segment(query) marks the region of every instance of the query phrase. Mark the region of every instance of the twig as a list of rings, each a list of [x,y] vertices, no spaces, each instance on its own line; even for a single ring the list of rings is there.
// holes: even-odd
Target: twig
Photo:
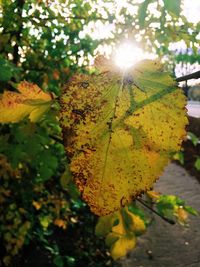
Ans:
[[[170,224],[174,225],[175,223],[176,222],[170,219],[165,217],[159,213],[151,207],[146,204],[141,198],[137,198],[136,200],[144,206],[150,210],[165,221],[169,223]]]
[[[200,71],[199,71],[192,73],[188,75],[187,75],[177,78],[176,79],[177,82],[186,81],[190,79],[196,79],[200,78]]]

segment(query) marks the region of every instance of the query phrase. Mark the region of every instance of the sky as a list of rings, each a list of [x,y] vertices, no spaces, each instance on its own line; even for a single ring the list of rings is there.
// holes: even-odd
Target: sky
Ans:
[[[183,3],[183,13],[187,18],[189,22],[196,23],[200,22],[200,0],[184,0]],[[121,66],[122,67],[128,65],[126,64],[131,65],[131,56],[130,58],[131,45],[129,44],[122,44],[119,48],[117,52],[116,61],[117,65]],[[188,64],[184,70],[182,66],[178,65],[176,67],[176,76],[178,77],[195,71],[200,70],[200,65],[198,64],[194,64],[192,65]],[[140,60],[146,58],[152,58],[153,60],[153,55],[148,54],[138,50],[136,55],[132,55],[132,59],[133,58],[137,56],[137,60]],[[183,49],[186,47],[185,46],[184,42],[180,42],[176,44],[172,44],[172,48],[173,50],[178,47],[179,49]],[[200,82],[196,80],[193,80],[189,81],[189,84],[193,85],[197,83],[199,83]],[[119,0],[115,0],[119,3],[123,2]],[[124,0],[123,3],[127,1],[125,0]]]
[[[183,3],[184,3],[183,6],[183,14],[187,17],[190,22],[196,23],[200,21],[200,0],[184,0]]]

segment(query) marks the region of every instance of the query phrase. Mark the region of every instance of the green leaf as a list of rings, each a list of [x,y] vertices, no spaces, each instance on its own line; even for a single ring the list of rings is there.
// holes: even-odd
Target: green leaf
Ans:
[[[152,1],[153,0],[145,0],[139,5],[138,14],[139,24],[141,28],[144,28],[145,24],[145,20],[147,16],[147,12],[148,6]]]
[[[171,195],[161,195],[158,200],[156,204],[157,209],[159,213],[167,217],[171,218],[175,216],[181,224],[185,224],[186,221],[188,216],[187,213],[187,212],[193,215],[198,215],[198,213],[196,210],[189,206],[185,204],[185,201],[175,196]]]
[[[184,208],[187,212],[195,216],[199,215],[197,211],[193,208],[190,206],[185,205]]]
[[[97,224],[95,228],[95,234],[98,236],[106,236],[111,230],[113,225],[116,218],[116,214],[114,214],[116,213],[100,217]]]
[[[145,223],[146,224],[148,224],[148,221],[145,214],[143,210],[136,205],[135,203],[131,203],[128,207],[128,210],[132,213],[139,216]]]
[[[98,215],[105,215],[119,209],[142,192],[149,190],[162,172],[171,157],[173,151],[179,151],[183,139],[186,133],[185,126],[187,122],[185,107],[185,98],[181,89],[177,88],[175,82],[168,73],[164,71],[163,66],[157,61],[146,60],[139,63],[124,73],[110,62],[98,57],[99,73],[90,75],[78,74],[74,75],[66,87],[61,98],[61,107],[60,120],[63,131],[65,147],[70,162],[70,168],[84,200],[90,205],[92,211]]]
[[[128,208],[122,209],[123,213],[122,211],[124,222],[124,224],[128,232],[132,232],[136,235],[140,235],[145,232],[146,228],[145,220],[139,215],[134,213],[135,212],[130,212]]]
[[[80,192],[78,190],[77,186],[72,182],[71,181],[68,185],[68,186],[67,190],[71,198],[71,199],[75,200],[79,200],[80,196]]]
[[[42,150],[44,151],[40,151],[40,155],[37,155],[37,156],[39,162],[41,158],[41,161],[38,168],[38,172],[39,176],[37,180],[39,182],[43,182],[49,179],[54,173],[58,165],[58,161],[55,155],[51,154],[48,150]]]
[[[169,13],[171,13],[177,17],[181,16],[180,15],[181,7],[181,0],[164,0],[164,6]]]
[[[199,156],[196,160],[194,165],[197,170],[200,171],[200,158]]]
[[[192,141],[193,145],[196,146],[199,142],[200,141],[198,137],[193,133],[192,132],[188,132],[187,134],[187,138]]]
[[[161,195],[157,203],[156,204],[157,209],[160,214],[170,218],[173,217],[174,213],[174,209],[177,204],[177,197],[172,195]]]
[[[62,174],[60,179],[60,183],[63,189],[67,189],[69,184],[72,180],[72,176],[69,168],[69,164],[67,162],[66,167],[64,173]]]
[[[71,267],[75,266],[75,262],[76,262],[75,258],[68,256],[63,257],[65,258],[67,262],[67,266]]]
[[[13,75],[12,68],[12,66],[8,61],[4,60],[1,56],[0,59],[0,81],[1,81],[5,82],[10,80]]]
[[[184,153],[182,151],[178,151],[180,152],[175,153],[173,157],[175,159],[173,160],[178,160],[183,166],[184,164]]]
[[[106,237],[105,242],[106,246],[109,247],[113,246],[116,241],[119,240],[119,236],[117,234],[113,233],[109,233]]]
[[[50,223],[52,223],[52,217],[49,215],[45,216],[40,216],[39,219],[41,226],[45,229],[47,229]]]
[[[59,267],[63,267],[64,265],[63,257],[59,255],[55,257],[53,261],[55,265],[55,266]]]

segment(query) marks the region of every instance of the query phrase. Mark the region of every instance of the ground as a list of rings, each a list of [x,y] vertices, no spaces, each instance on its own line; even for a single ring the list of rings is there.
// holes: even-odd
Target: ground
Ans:
[[[179,224],[171,225],[156,216],[154,225],[150,226],[146,234],[139,238],[137,247],[122,263],[122,267],[200,267],[200,250],[199,246],[200,234],[200,218],[191,216],[189,223],[189,227],[180,226]],[[200,195],[200,184],[195,177],[189,175],[187,171],[182,167],[172,163],[165,170],[163,175],[156,184],[155,189],[163,193],[176,195],[185,200],[190,205],[199,211]]]

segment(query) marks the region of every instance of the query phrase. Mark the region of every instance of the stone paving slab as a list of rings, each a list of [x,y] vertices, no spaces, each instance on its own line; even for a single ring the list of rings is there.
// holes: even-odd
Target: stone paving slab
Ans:
[[[177,224],[172,226],[156,216],[155,218],[156,222],[149,227],[146,234],[139,238],[138,239],[138,245],[136,249],[132,251],[126,259],[122,261],[122,266],[125,267],[200,267],[200,217],[190,216],[189,228]],[[188,205],[190,205],[197,210],[200,211],[200,184],[196,179],[196,178],[189,175],[184,168],[173,163],[172,162],[165,170],[164,174],[156,184],[155,190],[162,192],[164,194],[171,194],[176,195],[186,201]]]

